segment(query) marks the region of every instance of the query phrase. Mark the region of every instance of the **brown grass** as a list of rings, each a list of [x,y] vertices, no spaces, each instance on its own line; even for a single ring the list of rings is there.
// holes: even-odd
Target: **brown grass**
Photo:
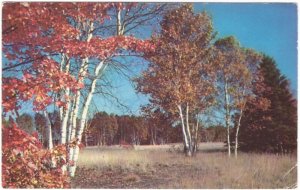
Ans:
[[[201,150],[195,157],[189,158],[175,151],[172,146],[159,148],[161,146],[149,147],[140,147],[135,150],[122,150],[118,148],[88,148],[82,151],[80,154],[76,176],[72,181],[72,188],[286,188],[296,183],[297,177],[296,169],[294,170],[282,180],[282,176],[292,167],[296,164],[296,157],[289,155],[282,156],[267,154],[251,154],[241,153],[236,160],[234,157],[229,158],[225,152],[221,152],[209,151],[209,145],[203,143]],[[220,146],[214,145],[211,150],[221,150]]]

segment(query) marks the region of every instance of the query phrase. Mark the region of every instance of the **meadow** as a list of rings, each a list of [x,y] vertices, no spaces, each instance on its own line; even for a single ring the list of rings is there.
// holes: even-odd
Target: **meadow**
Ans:
[[[254,154],[256,153],[240,153],[237,159],[233,156],[229,158],[224,148],[222,143],[201,143],[197,154],[193,157],[187,157],[181,153],[181,149],[180,145],[144,146],[136,146],[135,149],[124,149],[118,146],[96,147],[87,147],[81,151],[78,162],[78,168],[75,176],[72,180],[72,188],[277,188],[294,188],[297,181],[297,173],[296,168],[288,172],[297,162],[296,155]]]

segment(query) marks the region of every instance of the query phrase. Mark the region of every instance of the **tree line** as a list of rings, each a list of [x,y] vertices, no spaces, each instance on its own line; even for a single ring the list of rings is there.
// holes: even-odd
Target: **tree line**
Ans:
[[[172,143],[180,143],[182,139],[182,135],[180,131],[180,125],[173,125],[171,120],[169,120],[161,113],[156,112],[156,118],[148,118],[144,116],[126,115],[120,115],[108,114],[105,112],[96,112],[92,118],[88,120],[87,126],[83,134],[83,144],[86,146],[100,146],[119,145],[123,143],[135,145],[158,145]],[[44,148],[48,148],[49,137],[44,126],[46,122],[46,118],[41,114],[38,113],[33,116],[25,113],[16,118],[16,122],[20,128],[29,134],[37,133],[39,141],[43,144]],[[216,126],[204,127],[200,126],[199,133],[199,142],[224,142],[226,139],[226,129],[222,126]],[[52,142],[55,146],[59,144],[60,135],[59,131],[61,126],[57,112],[49,112],[52,132]]]

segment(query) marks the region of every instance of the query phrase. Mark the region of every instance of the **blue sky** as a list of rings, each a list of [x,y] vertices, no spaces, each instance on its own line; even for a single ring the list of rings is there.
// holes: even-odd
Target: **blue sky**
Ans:
[[[274,58],[280,71],[290,80],[292,90],[296,96],[297,84],[297,8],[296,4],[286,3],[287,4],[279,3],[195,3],[195,11],[206,10],[212,16],[214,28],[218,33],[218,37],[222,37],[230,35],[234,35],[240,41],[242,46],[255,49],[264,53]]]
[[[194,11],[199,12],[205,9],[212,17],[214,28],[218,33],[217,38],[233,35],[238,39],[243,47],[251,48],[264,53],[274,58],[280,71],[290,80],[293,93],[297,97],[297,88],[297,8],[296,4],[272,3],[194,3]],[[113,91],[120,101],[127,106],[133,113],[138,114],[139,112],[139,106],[146,103],[147,99],[145,96],[135,93],[134,89],[130,82],[124,78],[120,78],[115,75],[110,75],[110,78],[113,79],[113,83],[116,87]],[[127,112],[125,108],[121,110],[117,105],[110,102],[99,97],[94,100],[99,110],[102,110],[111,113],[123,114]],[[134,73],[138,75],[139,69]]]

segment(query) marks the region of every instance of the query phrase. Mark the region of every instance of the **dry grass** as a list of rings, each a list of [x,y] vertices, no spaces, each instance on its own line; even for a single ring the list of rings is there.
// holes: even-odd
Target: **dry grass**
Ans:
[[[121,150],[117,148],[87,148],[80,153],[77,172],[76,176],[72,181],[73,188],[286,188],[296,183],[297,177],[296,169],[293,171],[282,180],[282,176],[296,163],[296,157],[290,155],[281,156],[266,154],[249,154],[241,153],[237,159],[228,157],[225,152],[214,152],[222,149],[220,145],[213,145],[204,144],[200,147],[201,151],[195,157],[189,158],[175,151],[169,151],[172,146],[159,148],[161,146],[149,147],[137,147],[136,150]]]

